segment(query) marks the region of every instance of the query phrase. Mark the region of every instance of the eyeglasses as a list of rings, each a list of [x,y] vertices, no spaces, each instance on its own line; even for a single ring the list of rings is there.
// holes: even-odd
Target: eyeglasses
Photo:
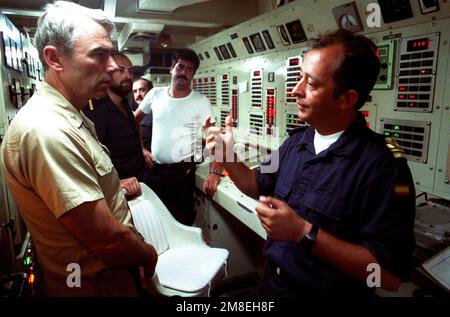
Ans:
[[[118,70],[117,71],[121,74],[125,74],[123,73],[128,72],[131,76],[133,73],[133,72],[132,68],[130,68],[126,69],[126,68],[122,66],[118,66]]]

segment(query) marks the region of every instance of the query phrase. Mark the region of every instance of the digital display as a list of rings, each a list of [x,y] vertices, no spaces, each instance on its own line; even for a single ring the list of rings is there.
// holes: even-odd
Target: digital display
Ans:
[[[262,40],[261,34],[257,33],[255,34],[250,35],[250,38],[252,42],[256,52],[259,52],[267,50]]]
[[[214,47],[214,51],[216,55],[220,62],[221,60],[222,62],[223,58],[218,48],[216,47]]]
[[[411,40],[407,42],[407,51],[410,52],[416,51],[427,50],[429,47],[430,43],[428,38],[425,38],[421,39]]]
[[[225,60],[227,60],[231,58],[230,54],[227,49],[225,45],[220,45],[219,48],[222,55]]]
[[[271,49],[275,48],[275,46],[273,42],[269,32],[268,30],[264,30],[262,33],[266,42],[268,48]]]
[[[247,37],[245,37],[243,39],[244,45],[245,45],[247,50],[249,54],[253,54],[254,52],[249,40]]]
[[[402,20],[413,17],[413,14],[411,5],[410,0],[378,0],[378,3],[381,9],[381,13],[383,18],[384,23],[390,23]]]
[[[234,48],[231,43],[227,43],[227,45],[228,49],[231,54],[233,58],[236,58],[237,56],[235,51]]]
[[[289,66],[298,66],[299,64],[299,59],[297,58],[293,58],[295,59],[291,59],[289,62]]]
[[[286,24],[287,29],[294,44],[303,42],[307,41],[307,38],[301,23],[300,20],[296,20]]]

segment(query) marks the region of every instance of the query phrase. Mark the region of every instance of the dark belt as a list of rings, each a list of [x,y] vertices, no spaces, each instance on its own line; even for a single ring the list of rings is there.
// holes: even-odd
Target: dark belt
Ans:
[[[173,170],[174,169],[179,169],[188,174],[191,170],[195,170],[196,166],[199,162],[194,162],[192,157],[191,159],[193,160],[189,161],[183,161],[175,163],[162,163],[164,164],[157,163],[156,162],[155,167],[163,169]]]

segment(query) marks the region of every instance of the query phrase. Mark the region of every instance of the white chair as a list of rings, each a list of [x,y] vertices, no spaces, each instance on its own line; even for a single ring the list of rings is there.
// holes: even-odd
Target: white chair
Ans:
[[[142,195],[128,202],[131,210],[135,227],[143,236],[146,242],[154,246],[158,254],[158,260],[154,277],[154,291],[158,294],[166,296],[180,296],[184,297],[203,296],[209,296],[213,281],[219,280],[226,275],[227,258],[229,253],[227,249],[213,248],[209,247],[203,240],[200,228],[186,226],[177,222],[159,198],[147,185],[140,183]]]

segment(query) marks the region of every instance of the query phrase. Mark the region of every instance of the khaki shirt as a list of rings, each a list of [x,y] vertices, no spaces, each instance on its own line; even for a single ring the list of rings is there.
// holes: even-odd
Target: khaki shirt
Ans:
[[[131,224],[131,217],[126,200],[121,190],[117,173],[112,164],[106,149],[98,142],[92,122],[67,101],[61,94],[48,84],[44,82],[37,92],[19,112],[12,122],[6,133],[0,152],[1,160],[7,186],[13,195],[23,218],[32,236],[39,260],[47,276],[57,279],[65,279],[70,272],[66,271],[67,264],[76,263],[81,265],[81,277],[92,277],[106,266],[93,253],[79,242],[58,220],[63,214],[86,202],[105,199],[114,217],[121,223],[127,225]]]

